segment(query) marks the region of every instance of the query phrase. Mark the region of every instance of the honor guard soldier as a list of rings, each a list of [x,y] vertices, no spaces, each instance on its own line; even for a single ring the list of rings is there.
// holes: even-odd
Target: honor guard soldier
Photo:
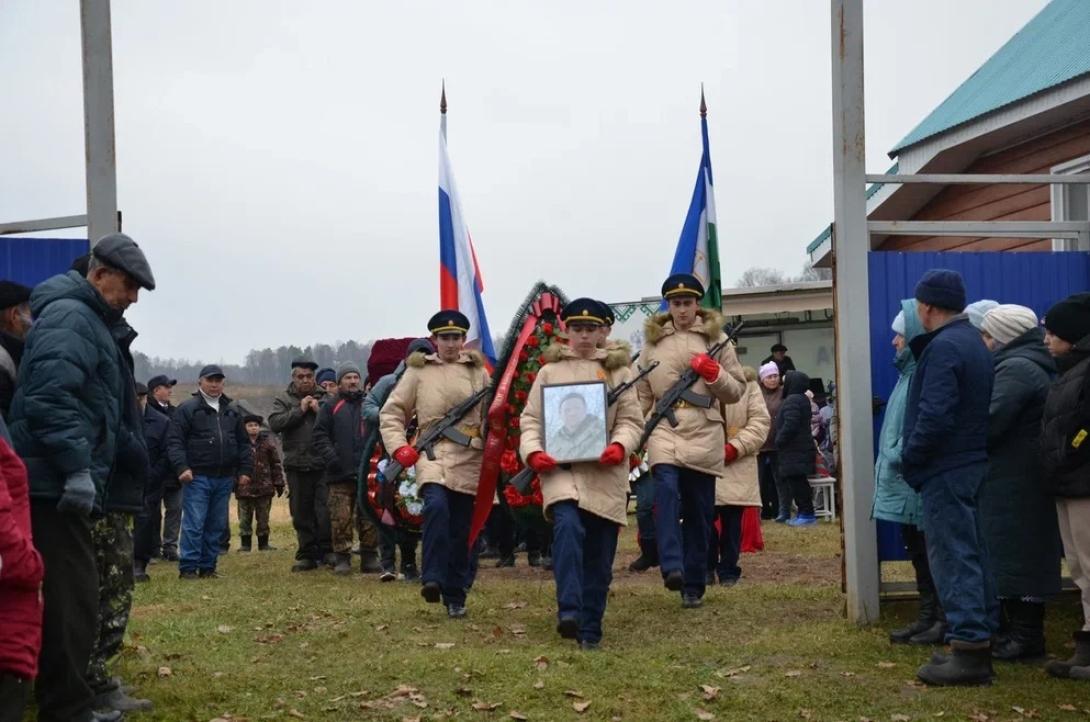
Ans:
[[[637,447],[643,426],[638,397],[634,388],[622,393],[606,412],[606,446],[596,451],[597,460],[561,464],[545,451],[543,386],[604,381],[611,390],[632,378],[627,348],[599,349],[605,323],[599,303],[582,297],[567,304],[560,315],[567,328],[569,345],[553,344],[543,353],[548,363],[539,370],[520,420],[521,436],[520,453],[540,478],[544,511],[553,522],[553,558],[558,608],[558,632],[563,638],[577,639],[583,649],[597,649],[602,637],[602,625],[620,526],[625,525],[628,482],[627,456]]]
[[[490,382],[482,355],[476,351],[463,349],[471,322],[461,313],[452,309],[436,313],[427,324],[436,353],[415,352],[406,361],[407,369],[380,412],[380,432],[386,449],[393,450],[392,456],[405,468],[416,466],[416,479],[424,500],[424,511],[421,594],[428,603],[443,601],[451,618],[465,617],[466,588],[470,585],[468,535],[482,459],[482,412],[480,404],[471,409],[457,424],[456,428],[469,442],[463,446],[444,436],[434,447],[434,459],[418,452],[409,442],[405,432],[409,421],[415,414],[420,435],[425,433],[454,407],[481,391]]]
[[[724,422],[719,405],[737,403],[747,390],[745,376],[732,345],[726,344],[714,359],[706,352],[724,338],[720,312],[698,307],[705,289],[691,274],[673,274],[662,285],[662,294],[668,305],[668,312],[655,315],[644,324],[645,344],[640,361],[643,368],[657,361],[659,365],[637,385],[644,415],[649,416],[656,403],[687,370],[693,369],[699,377],[685,398],[673,406],[676,426],[665,420],[657,425],[646,443],[655,489],[655,524],[659,561],[666,588],[681,593],[683,608],[701,607],[705,589],[709,531],[714,511],[716,477],[724,476]]]

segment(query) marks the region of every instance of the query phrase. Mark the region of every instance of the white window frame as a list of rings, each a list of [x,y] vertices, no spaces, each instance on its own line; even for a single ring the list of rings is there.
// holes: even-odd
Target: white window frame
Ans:
[[[1050,185],[1051,215],[1052,221],[1063,221],[1072,220],[1067,217],[1067,195],[1070,189],[1077,186],[1058,184]],[[1090,155],[1085,155],[1051,167],[1051,174],[1067,174],[1086,173],[1090,172]],[[1053,238],[1053,251],[1090,251],[1090,245],[1085,241],[1075,239]],[[1090,196],[1090,186],[1083,186],[1088,194]]]

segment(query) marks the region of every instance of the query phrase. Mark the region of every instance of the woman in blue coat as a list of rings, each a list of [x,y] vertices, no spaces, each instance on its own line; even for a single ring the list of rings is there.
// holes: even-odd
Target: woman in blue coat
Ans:
[[[901,469],[901,452],[905,405],[910,381],[916,367],[916,361],[908,343],[924,332],[914,298],[901,301],[901,309],[891,326],[894,334],[892,344],[896,351],[894,363],[900,373],[897,382],[888,399],[879,438],[879,445],[875,468],[875,495],[871,517],[901,525],[902,538],[914,569],[920,602],[917,620],[907,626],[892,630],[889,636],[892,643],[941,644],[945,631],[945,620],[931,574],[922,527],[921,496],[904,481]]]

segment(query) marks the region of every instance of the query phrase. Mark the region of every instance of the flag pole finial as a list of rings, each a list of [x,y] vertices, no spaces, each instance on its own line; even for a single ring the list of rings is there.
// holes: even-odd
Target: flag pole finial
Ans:
[[[707,107],[704,94],[704,90],[703,83],[701,83],[701,96],[700,105],[699,109],[701,118],[705,118],[707,114]]]
[[[440,106],[440,112],[445,115],[447,111],[447,102],[445,92],[445,77],[442,82],[442,86]]]

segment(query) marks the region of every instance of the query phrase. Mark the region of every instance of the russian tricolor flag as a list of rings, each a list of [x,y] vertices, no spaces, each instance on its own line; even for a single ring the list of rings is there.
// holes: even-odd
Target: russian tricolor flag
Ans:
[[[447,150],[445,88],[441,104],[441,119],[439,145],[439,226],[440,248],[440,303],[443,310],[456,309],[467,316],[471,324],[467,339],[467,347],[479,350],[487,359],[490,365],[495,365],[496,357],[482,299],[483,283],[474,247],[463,215]]]

